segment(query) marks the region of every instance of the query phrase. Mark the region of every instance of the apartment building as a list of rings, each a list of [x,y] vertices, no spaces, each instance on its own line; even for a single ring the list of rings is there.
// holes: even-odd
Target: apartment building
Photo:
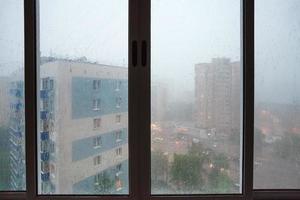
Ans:
[[[11,82],[9,84],[9,94],[7,94],[9,101],[10,108],[9,115],[7,115],[9,119],[8,125],[9,127],[9,154],[10,176],[10,184],[9,188],[16,190],[25,190],[25,133],[24,108],[25,110],[24,101],[24,80],[20,72],[16,71],[18,72],[13,73],[11,78]]]
[[[241,94],[240,90],[241,86],[240,79],[240,62],[231,62],[230,59],[224,58],[215,58],[209,63],[201,63],[195,65],[195,96],[196,118],[196,123],[198,127],[205,129],[212,129],[219,133],[227,133],[233,129],[239,129],[240,125],[240,104]]]
[[[79,60],[45,59],[40,68],[40,82],[39,86],[40,94],[39,96],[40,108],[38,124],[39,129],[38,146],[39,156],[38,160],[39,180],[38,189],[40,194],[107,194],[111,193],[124,194],[128,193],[128,79],[127,68],[121,67],[102,65],[85,61]]]

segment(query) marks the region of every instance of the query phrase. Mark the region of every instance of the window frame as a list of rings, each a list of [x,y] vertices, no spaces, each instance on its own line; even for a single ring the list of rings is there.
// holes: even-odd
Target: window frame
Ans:
[[[151,108],[150,95],[151,86],[150,82],[151,78],[150,69],[150,51],[151,37],[151,0],[128,0],[129,4],[128,11],[129,15],[128,54],[129,66],[128,71],[129,89],[129,143],[129,195],[38,195],[37,148],[37,121],[38,109],[37,92],[39,88],[38,82],[39,66],[38,68],[39,50],[39,0],[23,0],[24,4],[24,32],[25,66],[24,70],[25,76],[25,101],[26,161],[26,191],[0,191],[0,199],[10,199],[37,200],[35,199],[52,200],[76,199],[125,200],[133,199],[170,200],[188,199],[196,200],[200,199],[211,200],[220,199],[224,200],[235,199],[255,200],[272,199],[284,200],[300,199],[300,190],[263,190],[253,189],[253,149],[254,103],[254,0],[241,0],[241,55],[243,66],[243,149],[242,194],[214,194],[192,195],[151,195],[151,185],[150,178],[151,166],[150,159],[151,155],[150,148],[150,127],[151,119],[150,112]],[[134,49],[134,43],[139,44]],[[143,163],[138,161],[143,159]]]

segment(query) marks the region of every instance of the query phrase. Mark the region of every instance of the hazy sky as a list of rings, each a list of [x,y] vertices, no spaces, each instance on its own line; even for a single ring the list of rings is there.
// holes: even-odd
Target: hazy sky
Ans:
[[[234,61],[240,60],[240,0],[152,0],[152,77],[156,80],[165,80],[172,86],[171,91],[176,91],[177,96],[193,96],[194,88],[194,67],[196,63],[208,62],[215,57],[227,57]],[[40,0],[40,39],[42,55],[73,58],[85,56],[90,60],[105,64],[127,66],[128,9],[128,0]],[[257,86],[256,93],[259,100],[265,101],[292,102],[300,95],[291,95],[295,89],[300,88],[300,83],[298,79],[300,60],[300,0],[256,0],[256,74]],[[6,75],[23,65],[23,13],[22,0],[0,0],[0,75]]]

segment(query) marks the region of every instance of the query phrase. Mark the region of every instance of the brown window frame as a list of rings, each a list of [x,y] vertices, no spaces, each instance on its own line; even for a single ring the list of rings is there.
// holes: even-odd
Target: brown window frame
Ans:
[[[151,31],[150,22],[151,0],[129,0],[129,35],[128,39],[129,47],[129,136],[129,195],[38,195],[37,188],[37,95],[38,66],[39,34],[39,21],[38,0],[23,0],[24,4],[25,68],[25,95],[26,147],[26,191],[0,191],[0,199],[7,200],[15,199],[32,200],[42,199],[43,200],[70,200],[75,199],[88,200],[92,199],[107,200],[175,200],[214,200],[218,199],[227,200],[231,199],[256,200],[270,199],[285,200],[300,199],[300,190],[253,190],[253,143],[254,101],[254,0],[241,0],[241,18],[242,26],[241,30],[242,40],[243,76],[243,151],[242,194],[214,194],[192,195],[151,195],[150,168],[150,125],[151,119],[150,112],[151,108],[150,95],[150,44],[150,35]]]

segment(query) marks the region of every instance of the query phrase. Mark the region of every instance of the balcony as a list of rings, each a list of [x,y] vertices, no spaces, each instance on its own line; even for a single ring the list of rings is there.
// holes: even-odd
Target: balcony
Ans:
[[[50,158],[49,152],[42,152],[41,155],[41,160],[44,161],[49,161],[49,156]]]
[[[42,132],[40,133],[41,139],[42,141],[49,140],[49,132],[47,131]]]
[[[49,91],[44,89],[45,90],[41,90],[40,93],[40,98],[43,99],[49,98]]]
[[[40,118],[43,120],[47,119],[48,115],[48,111],[40,111]]]
[[[18,111],[22,109],[23,107],[22,103],[21,102],[17,102],[15,103],[11,103],[10,106],[12,110]]]
[[[18,139],[14,137],[10,137],[9,139],[10,143],[12,146],[11,147],[15,149],[17,149],[21,148],[21,143],[20,139]]]
[[[47,173],[41,173],[41,177],[42,181],[47,182],[45,181],[49,181],[50,177],[50,173],[49,172]]]
[[[19,130],[13,129],[15,128],[10,127],[10,129],[9,133],[15,137],[20,139],[21,137],[22,139],[22,132]]]
[[[21,96],[22,98],[22,90],[20,89],[10,89],[9,91],[12,96],[20,98]]]

